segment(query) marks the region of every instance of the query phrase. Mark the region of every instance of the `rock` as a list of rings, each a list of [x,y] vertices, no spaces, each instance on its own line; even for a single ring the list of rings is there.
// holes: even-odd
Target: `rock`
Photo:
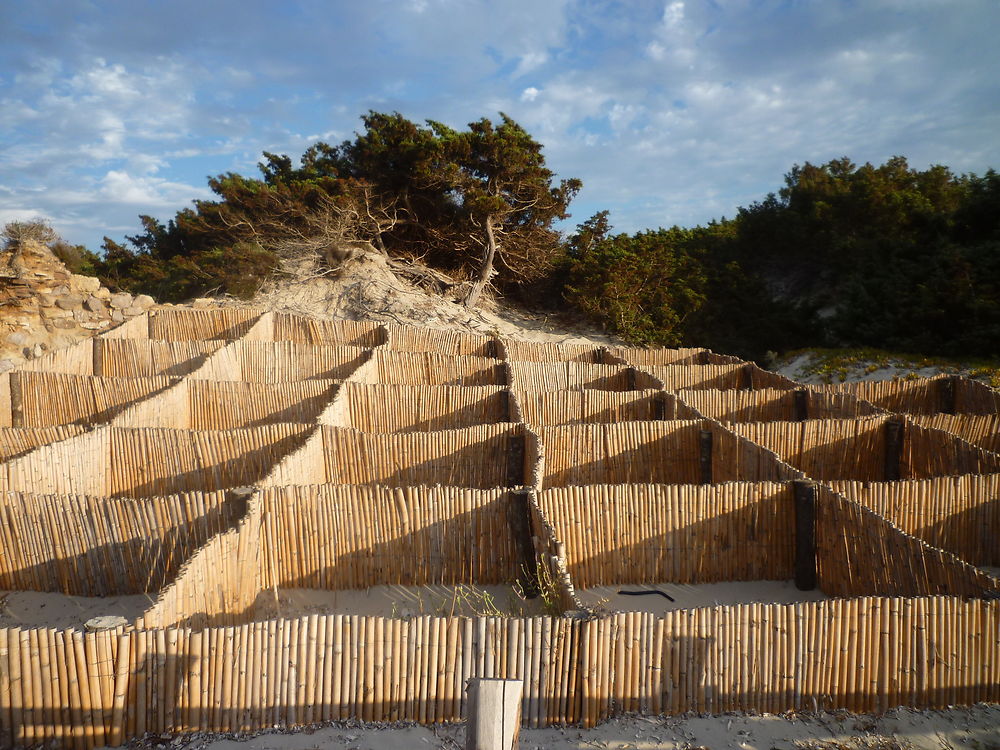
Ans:
[[[48,293],[42,293],[37,296],[38,304],[42,307],[50,307],[54,306],[57,298],[53,295]]]
[[[151,296],[143,294],[140,294],[135,297],[133,305],[143,308],[147,308],[155,304],[155,300]]]
[[[41,313],[44,318],[53,319],[58,319],[71,318],[73,314],[71,310],[65,310],[58,307],[53,307],[51,308],[42,308]]]
[[[133,303],[133,298],[131,294],[125,293],[111,295],[110,302],[111,307],[117,309],[125,309],[131,307]]]
[[[100,288],[101,284],[99,279],[91,276],[73,275],[71,278],[71,282],[80,290],[92,294]]]
[[[191,306],[196,309],[205,309],[214,306],[214,300],[210,298],[196,298],[191,302]]]
[[[134,305],[124,310],[125,317],[134,317],[145,313],[145,308]]]
[[[103,286],[98,288],[92,295],[103,300],[108,300],[112,296],[110,290]]]
[[[54,321],[55,328],[66,330],[73,329],[77,328],[77,322],[70,317],[65,318],[61,318]]]
[[[17,364],[14,360],[7,358],[3,359],[0,359],[0,373],[7,372],[16,368]]]
[[[59,285],[52,290],[52,294],[59,296],[65,295],[70,293],[69,287],[65,285]]]
[[[104,326],[110,323],[107,321],[101,321],[99,322],[85,322],[81,323],[81,327],[87,330],[98,330]]]
[[[43,356],[45,352],[46,347],[42,344],[36,344],[32,349],[32,357],[37,358]]]
[[[122,616],[112,615],[107,616],[100,616],[89,619],[84,624],[85,630],[93,632],[116,629],[128,625],[128,620]]]
[[[55,303],[58,307],[64,310],[76,310],[81,308],[84,300],[80,295],[68,294],[58,298]]]
[[[125,317],[120,310],[113,310],[111,314],[111,321],[115,323],[121,323],[125,321]]]
[[[6,340],[11,345],[18,347],[22,346],[28,341],[28,336],[22,332],[14,332],[9,335]]]
[[[107,309],[103,301],[92,295],[85,300],[84,305],[86,309],[94,313],[103,314],[107,314]]]

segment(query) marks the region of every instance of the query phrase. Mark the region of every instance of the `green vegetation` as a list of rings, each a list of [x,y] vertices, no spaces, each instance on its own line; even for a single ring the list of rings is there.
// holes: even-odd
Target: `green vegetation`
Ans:
[[[576,179],[558,181],[545,164],[542,146],[505,114],[497,124],[484,118],[459,131],[438,122],[414,123],[400,115],[369,112],[357,137],[337,146],[315,143],[295,165],[289,156],[264,153],[259,179],[230,173],[208,180],[217,200],[198,201],[166,224],[142,216],[143,233],[120,243],[106,238],[104,258],[66,251],[83,273],[89,268],[112,286],[173,301],[216,291],[249,297],[265,278],[294,258],[318,258],[334,269],[343,260],[342,247],[364,243],[393,258],[417,258],[463,282],[459,301],[472,307],[487,286],[526,304],[572,309],[633,343],[704,346],[763,362],[767,352],[814,346],[852,349],[870,347],[943,356],[996,357],[1000,333],[1000,174],[957,176],[941,165],[915,171],[899,156],[879,166],[854,164],[845,157],[822,165],[794,165],[780,191],[739,210],[736,216],[697,227],[647,230],[630,235],[613,233],[606,211],[593,215],[567,239],[554,229],[582,184]]]
[[[804,354],[809,356],[809,362],[800,370],[803,376],[819,376],[824,383],[845,382],[850,374],[863,370],[866,375],[891,368],[897,370],[892,379],[913,379],[919,377],[918,371],[930,368],[942,373],[959,374],[980,380],[996,388],[1000,388],[1000,359],[956,358],[894,352],[871,348],[844,349],[811,348],[787,352],[781,359],[789,362]],[[777,358],[772,351],[771,358]]]

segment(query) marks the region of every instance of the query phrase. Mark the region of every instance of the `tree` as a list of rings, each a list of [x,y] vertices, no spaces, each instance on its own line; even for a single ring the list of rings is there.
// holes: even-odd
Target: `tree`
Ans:
[[[554,174],[546,167],[541,145],[507,115],[501,113],[502,122],[497,127],[487,118],[469,124],[467,132],[456,132],[437,123],[430,124],[443,144],[446,159],[444,167],[454,191],[460,199],[465,222],[477,238],[480,249],[480,261],[472,284],[463,301],[466,306],[475,306],[485,288],[498,273],[498,262],[516,280],[530,280],[550,269],[554,258],[561,249],[561,239],[552,226],[553,222],[567,217],[568,204],[583,185],[579,179],[567,179],[553,186]]]

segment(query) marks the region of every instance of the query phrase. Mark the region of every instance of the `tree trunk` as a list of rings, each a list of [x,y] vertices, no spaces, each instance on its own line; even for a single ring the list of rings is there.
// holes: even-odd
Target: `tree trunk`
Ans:
[[[464,301],[465,307],[475,307],[482,292],[494,274],[494,262],[497,246],[493,225],[494,218],[491,214],[486,217],[485,225],[486,243],[483,260],[478,276]]]

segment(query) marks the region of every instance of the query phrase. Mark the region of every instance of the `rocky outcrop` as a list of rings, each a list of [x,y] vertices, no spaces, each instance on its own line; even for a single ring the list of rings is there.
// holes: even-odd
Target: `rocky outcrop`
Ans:
[[[27,360],[38,357],[51,350],[64,347],[143,313],[156,303],[150,296],[115,293],[103,286],[97,278],[71,274],[47,247],[35,242],[27,241],[18,247],[0,251],[0,372],[12,369]]]

